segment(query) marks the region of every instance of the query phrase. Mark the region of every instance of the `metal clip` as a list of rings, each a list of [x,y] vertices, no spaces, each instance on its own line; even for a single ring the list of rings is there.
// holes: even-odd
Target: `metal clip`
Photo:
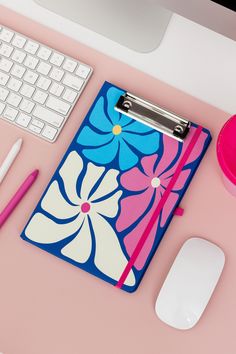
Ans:
[[[189,131],[190,127],[190,122],[175,114],[167,111],[164,109],[134,95],[127,92],[120,97],[114,109],[121,113],[126,115],[163,133],[182,142],[186,137]]]

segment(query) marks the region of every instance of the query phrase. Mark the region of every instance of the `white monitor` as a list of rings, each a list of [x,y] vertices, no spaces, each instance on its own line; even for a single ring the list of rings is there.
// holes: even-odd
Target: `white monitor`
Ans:
[[[235,40],[236,40],[236,6],[229,1],[228,7],[221,5],[225,1],[197,0],[97,0],[34,0],[39,4],[54,12],[70,19],[121,44],[139,52],[150,52],[158,47],[164,35],[173,12],[177,13],[224,35]]]

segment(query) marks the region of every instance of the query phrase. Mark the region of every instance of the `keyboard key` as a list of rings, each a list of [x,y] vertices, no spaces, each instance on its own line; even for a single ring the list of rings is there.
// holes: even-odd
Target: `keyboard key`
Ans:
[[[38,72],[46,76],[47,76],[52,67],[52,66],[44,62],[40,62],[40,63],[36,70],[38,71],[36,72]]]
[[[2,44],[0,47],[0,55],[7,57],[10,57],[12,52],[13,52],[13,47],[10,46],[6,44]]]
[[[37,106],[34,111],[33,114],[33,116],[42,120],[54,126],[59,128],[62,124],[65,118],[41,106]]]
[[[53,53],[50,59],[50,63],[57,66],[61,66],[61,65],[64,60],[64,56],[58,53]]]
[[[48,94],[40,90],[37,90],[34,95],[33,98],[34,101],[41,104],[44,104],[48,96]]]
[[[34,72],[30,70],[28,70],[24,76],[23,80],[24,78],[24,82],[25,81],[33,85],[34,85],[38,77],[38,76],[39,75]]]
[[[11,74],[17,77],[18,78],[22,78],[26,70],[23,66],[16,64],[15,64],[12,69],[11,72]]]
[[[15,35],[11,43],[12,43],[12,45],[16,47],[21,49],[22,48],[23,48],[26,42],[26,39],[23,37],[19,35]]]
[[[18,113],[18,111],[17,110],[10,107],[7,107],[4,112],[3,114],[3,118],[4,117],[12,121],[14,121]]]
[[[33,57],[30,55],[28,55],[25,60],[24,63],[25,66],[33,70],[35,69],[39,61],[38,59]]]
[[[16,123],[23,128],[45,140],[54,142],[69,115],[81,92],[87,83],[91,69],[85,64],[80,63],[76,60],[43,45],[33,40],[0,25],[0,117]]]
[[[23,127],[27,127],[30,121],[31,121],[31,117],[23,113],[20,113],[17,118],[16,121],[16,123],[22,126]]]
[[[18,106],[22,99],[22,97],[16,94],[11,92],[9,96],[7,98],[7,103],[8,103],[15,107],[19,107]]]
[[[63,80],[63,84],[64,84],[78,91],[82,88],[84,81],[85,80],[81,80],[83,79],[77,77],[70,74],[66,74]]]
[[[63,65],[63,69],[64,69],[72,73],[72,71],[73,73],[76,67],[77,67],[77,63],[75,61],[68,59],[66,59]]]
[[[62,97],[65,100],[71,103],[73,103],[75,99],[77,96],[77,92],[74,91],[70,89],[66,89]]]
[[[0,70],[4,71],[5,72],[9,72],[13,64],[12,62],[7,59],[3,58],[1,58],[0,61]]]
[[[42,133],[43,136],[50,140],[53,140],[57,133],[57,129],[53,128],[49,126],[46,126]]]
[[[9,75],[8,75],[4,73],[0,72],[0,85],[4,86],[5,84],[6,86],[6,82],[7,83],[9,79]]]
[[[4,110],[6,106],[4,103],[0,102],[0,113],[1,115]]]
[[[26,56],[26,53],[23,52],[19,50],[15,50],[12,56],[12,60],[13,60],[20,64],[23,63],[24,60]]]
[[[41,59],[46,60],[44,61],[48,60],[52,52],[51,50],[45,47],[40,47],[39,52],[38,50],[37,56]]]
[[[20,109],[25,112],[29,114],[31,113],[35,105],[34,103],[26,99],[23,99],[20,105]]]
[[[31,98],[35,90],[35,88],[27,84],[24,84],[21,89],[20,92],[22,95],[28,98]]]
[[[49,87],[52,81],[51,80],[41,76],[38,80],[36,84],[37,86],[38,87],[44,90],[48,90]]]
[[[46,103],[46,106],[59,113],[65,115],[67,114],[70,108],[70,105],[66,103],[59,99],[52,96],[50,96]]]
[[[32,124],[30,124],[29,127],[30,130],[35,133],[40,134],[40,133],[42,129]]]
[[[0,33],[0,42],[2,39],[2,41],[10,43],[12,38],[14,35],[14,33],[6,29],[3,29]]]
[[[39,44],[36,43],[31,41],[27,41],[27,43],[25,45],[24,50],[29,53],[33,55],[36,53],[39,47]]]
[[[87,66],[80,64],[76,72],[76,75],[80,76],[81,78],[86,79],[88,76],[90,72],[90,68]]]
[[[0,99],[1,101],[5,101],[9,93],[10,92],[6,89],[2,87],[0,87]]]
[[[61,70],[56,68],[53,68],[52,71],[51,71],[49,76],[54,80],[58,81],[62,81],[61,80],[64,74],[64,71]]]
[[[8,82],[7,86],[10,90],[17,91],[15,92],[19,91],[20,87],[22,86],[22,82],[14,78],[10,78],[9,82]]]
[[[59,95],[60,97],[64,89],[64,86],[63,86],[59,84],[54,82],[51,86],[50,89],[50,93],[52,93],[54,95],[59,97]]]
[[[31,122],[32,124],[42,129],[44,127],[44,123],[34,118],[33,118]]]

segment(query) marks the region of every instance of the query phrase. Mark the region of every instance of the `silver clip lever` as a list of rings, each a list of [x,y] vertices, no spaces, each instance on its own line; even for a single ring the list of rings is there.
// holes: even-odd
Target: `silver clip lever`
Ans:
[[[182,142],[186,137],[189,131],[190,127],[190,122],[180,117],[173,113],[169,112],[164,109],[134,95],[127,92],[120,97],[114,109],[121,113],[126,115],[161,132]]]

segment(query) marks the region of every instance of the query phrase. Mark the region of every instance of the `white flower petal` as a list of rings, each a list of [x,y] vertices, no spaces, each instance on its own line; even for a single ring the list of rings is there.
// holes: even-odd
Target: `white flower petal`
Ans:
[[[63,224],[59,224],[50,219],[44,215],[40,213],[36,213],[32,218],[25,231],[25,235],[31,240],[40,243],[45,244],[49,244],[57,242],[64,239],[73,234],[79,229],[83,221],[83,216],[80,214],[73,222]]]
[[[90,230],[88,220],[88,218],[86,217],[83,224],[76,237],[61,250],[61,253],[65,256],[77,262],[81,263],[85,263],[88,259],[91,253],[92,247],[92,242]]]
[[[65,219],[70,218],[74,216],[79,213],[80,210],[78,206],[73,206],[68,203],[63,197],[60,190],[59,185],[57,181],[54,181],[50,186],[42,201],[41,205],[44,210],[49,213],[55,217],[59,219]]]
[[[80,156],[74,151],[72,151],[68,156],[65,161],[59,172],[63,180],[65,189],[66,192],[68,197],[72,203],[77,204],[79,203],[79,197],[78,197],[76,188],[77,180],[82,170],[83,166],[83,162]]]
[[[94,262],[97,268],[102,272],[111,278],[117,281],[119,280],[128,262],[122,250],[115,232],[110,225],[103,217],[98,214],[94,213],[90,215],[94,231],[96,242],[96,249]],[[133,271],[131,270],[127,278],[126,277],[125,285],[133,286],[135,283],[135,279]]]
[[[108,198],[99,202],[95,202],[92,204],[93,208],[96,212],[105,216],[110,217],[112,218],[116,216],[118,212],[118,208],[119,208],[118,202],[122,194],[122,191],[119,191],[115,193],[115,194]]]
[[[100,184],[96,190],[93,194],[90,199],[92,201],[96,200],[110,193],[115,190],[118,186],[117,177],[119,173],[119,171],[112,169],[108,171],[102,180]]]
[[[91,190],[103,173],[105,169],[105,167],[100,167],[96,166],[90,162],[88,164],[86,173],[81,186],[81,197],[84,201],[88,200],[88,197],[91,191]]]

